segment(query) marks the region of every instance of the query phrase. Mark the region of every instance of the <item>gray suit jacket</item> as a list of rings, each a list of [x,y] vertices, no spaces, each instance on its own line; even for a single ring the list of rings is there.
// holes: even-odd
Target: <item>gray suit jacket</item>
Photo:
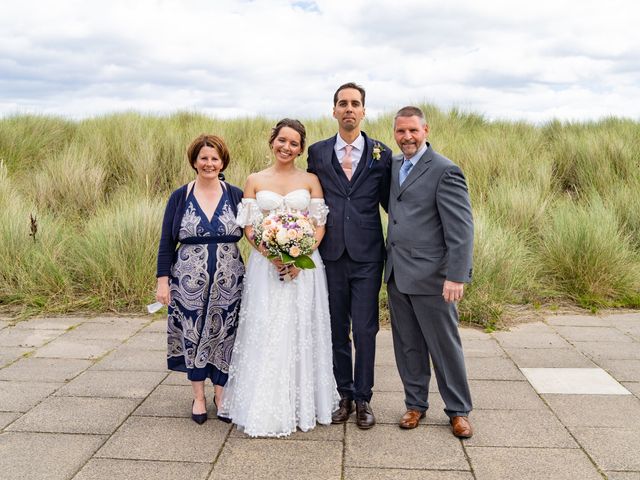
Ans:
[[[392,272],[399,292],[412,295],[441,295],[444,281],[470,282],[472,274],[473,228],[472,213],[466,181],[461,169],[448,159],[434,151],[430,146],[410,172],[403,185],[399,185],[398,176],[403,159],[402,155],[393,158],[389,205],[389,217],[387,241],[387,257],[385,269],[385,282],[388,282]]]

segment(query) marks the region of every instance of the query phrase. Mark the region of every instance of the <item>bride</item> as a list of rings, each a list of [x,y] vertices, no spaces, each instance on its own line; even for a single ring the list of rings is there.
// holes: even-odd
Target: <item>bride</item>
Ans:
[[[296,168],[294,161],[304,150],[306,133],[303,124],[296,120],[282,119],[273,129],[269,142],[274,158],[273,166],[248,176],[236,223],[245,228],[245,234],[253,246],[245,277],[238,328],[229,370],[229,377],[219,416],[230,418],[242,431],[251,436],[286,436],[299,429],[306,432],[317,423],[330,424],[332,411],[336,410],[339,399],[333,374],[329,309],[324,265],[316,249],[323,237],[328,209],[324,203],[322,189],[316,176]],[[285,265],[278,259],[268,260],[263,246],[254,244],[252,224],[273,212],[307,212],[316,225],[314,250],[311,256],[317,268],[307,270]]]

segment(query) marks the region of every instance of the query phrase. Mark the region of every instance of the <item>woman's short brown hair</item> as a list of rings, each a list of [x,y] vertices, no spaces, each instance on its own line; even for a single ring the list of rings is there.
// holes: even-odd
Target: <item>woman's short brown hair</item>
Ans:
[[[195,164],[201,149],[206,146],[214,148],[220,157],[222,163],[222,167],[220,171],[224,171],[228,165],[230,160],[230,156],[229,151],[223,139],[215,135],[203,134],[194,139],[187,149],[187,154],[188,160],[192,168],[197,171]]]

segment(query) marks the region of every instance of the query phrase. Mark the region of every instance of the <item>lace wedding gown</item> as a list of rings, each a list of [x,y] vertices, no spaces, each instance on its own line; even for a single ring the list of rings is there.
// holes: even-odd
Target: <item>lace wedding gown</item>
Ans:
[[[251,436],[287,436],[298,429],[305,431],[312,429],[316,423],[330,424],[332,411],[336,410],[339,398],[333,374],[330,322],[327,288],[323,262],[316,250],[311,256],[317,268],[303,271],[293,281],[281,281],[273,264],[254,249],[250,256],[245,277],[238,328],[229,370],[229,378],[219,414],[231,418],[238,428]],[[243,199],[238,212],[237,223],[241,226],[249,225],[266,214],[284,211],[292,212],[305,211],[320,225],[324,225],[328,211],[323,199],[311,199],[308,190],[297,189],[284,196],[265,190],[257,192],[256,199]]]

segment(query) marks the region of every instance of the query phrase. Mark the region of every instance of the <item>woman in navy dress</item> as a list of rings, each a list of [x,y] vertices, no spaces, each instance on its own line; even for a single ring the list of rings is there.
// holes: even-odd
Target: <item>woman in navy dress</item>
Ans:
[[[237,243],[242,238],[242,230],[236,223],[237,206],[241,202],[242,192],[239,188],[225,183],[221,174],[229,163],[229,152],[223,140],[215,135],[201,135],[192,142],[187,151],[189,163],[196,173],[196,179],[173,192],[169,199],[164,216],[158,256],[156,297],[159,302],[168,305],[168,369],[186,372],[193,388],[192,419],[200,424],[207,420],[207,412],[204,383],[208,377],[215,386],[214,402],[220,406],[224,386],[227,381],[229,364],[235,338],[244,272],[244,268]]]

